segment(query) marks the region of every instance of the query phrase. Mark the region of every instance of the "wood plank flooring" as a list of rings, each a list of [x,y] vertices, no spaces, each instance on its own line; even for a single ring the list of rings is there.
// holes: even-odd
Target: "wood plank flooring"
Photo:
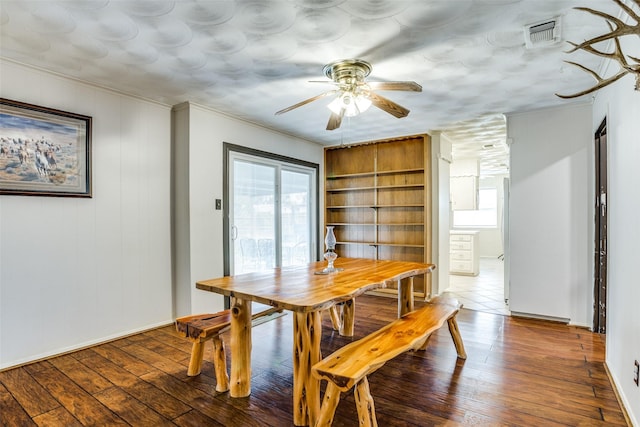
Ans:
[[[500,426],[604,426],[627,425],[604,369],[604,337],[579,328],[542,321],[521,319],[463,309],[457,318],[468,355],[467,361],[458,361],[452,340],[446,327],[433,336],[427,351],[406,353],[387,364],[369,378],[380,426],[446,426],[469,425]],[[252,372],[252,394],[248,398],[232,399],[226,393],[216,394],[210,345],[207,345],[202,373],[199,377],[186,377],[191,343],[176,335],[172,325],[0,373],[0,425],[7,426],[247,426],[292,426],[292,316],[289,314],[255,327],[253,335]],[[355,339],[369,333],[396,317],[396,300],[384,297],[364,296],[357,299]],[[343,394],[336,414],[334,426],[357,426],[357,416],[352,393]],[[328,315],[323,322],[322,352],[328,354],[351,340],[334,333]]]

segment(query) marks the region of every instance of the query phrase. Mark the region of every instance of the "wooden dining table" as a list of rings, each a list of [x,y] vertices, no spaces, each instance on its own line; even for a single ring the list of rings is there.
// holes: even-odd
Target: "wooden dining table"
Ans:
[[[270,270],[198,281],[196,288],[230,297],[231,325],[230,397],[247,397],[251,391],[251,302],[257,302],[293,312],[293,419],[296,426],[314,425],[320,408],[320,382],[311,375],[311,367],[321,359],[320,341],[322,336],[322,312],[341,303],[352,302],[358,296],[370,290],[393,287],[398,289],[398,317],[413,310],[413,277],[429,273],[436,265],[426,263],[350,258],[338,258],[334,266],[340,270],[327,274],[320,274],[326,266],[326,262],[314,262],[304,266],[281,267]]]

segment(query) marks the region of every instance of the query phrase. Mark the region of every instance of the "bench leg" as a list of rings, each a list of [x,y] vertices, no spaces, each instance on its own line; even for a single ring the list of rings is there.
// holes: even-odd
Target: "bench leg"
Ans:
[[[203,359],[204,351],[204,343],[199,341],[193,342],[191,354],[187,374],[189,376],[196,376],[200,374]]]
[[[363,427],[378,427],[375,411],[375,408],[373,398],[371,395],[367,377],[366,376],[354,387],[354,394],[356,406],[358,414],[359,422],[358,426]]]
[[[213,361],[216,379],[216,392],[225,392],[229,390],[229,377],[227,371],[225,348],[224,343],[220,337],[220,336],[215,335],[212,340],[213,344]]]
[[[427,335],[424,341],[418,348],[419,351],[424,351],[427,349],[429,341],[431,337],[431,334]]]
[[[337,386],[333,383],[329,382],[327,385],[319,414],[315,426],[318,427],[330,427],[332,424],[336,409],[339,403],[341,393]]]
[[[447,320],[448,326],[455,345],[458,356],[461,359],[466,359],[467,355],[464,346],[458,327],[455,315]]]
[[[355,312],[355,299],[351,299],[344,302],[342,306],[342,315],[340,331],[340,336],[346,336],[350,337],[354,335]]]

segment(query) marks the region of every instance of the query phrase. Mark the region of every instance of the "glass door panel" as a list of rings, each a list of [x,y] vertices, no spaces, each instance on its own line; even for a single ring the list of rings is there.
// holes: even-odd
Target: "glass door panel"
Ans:
[[[281,173],[282,203],[281,213],[282,221],[282,266],[306,264],[311,261],[311,255],[312,241],[311,237],[312,223],[312,216],[310,207],[311,189],[310,176],[308,172],[301,172],[284,169]]]
[[[233,190],[231,194],[232,218],[231,222],[233,230],[232,234],[233,258],[232,266],[233,274],[240,274],[274,267],[276,263],[275,252],[276,226],[276,168],[272,166],[254,163],[249,161],[235,159],[232,166],[233,172]]]

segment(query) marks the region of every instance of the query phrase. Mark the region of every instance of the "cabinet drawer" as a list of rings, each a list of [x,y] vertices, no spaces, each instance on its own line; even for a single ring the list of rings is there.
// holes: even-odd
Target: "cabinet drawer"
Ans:
[[[471,250],[472,246],[471,242],[457,241],[452,241],[454,242],[450,242],[450,249],[453,250]]]
[[[471,261],[472,259],[472,252],[470,251],[454,251],[450,253],[450,259],[451,261],[458,260],[466,260]]]
[[[449,237],[449,241],[452,242],[470,242],[471,240],[471,235],[469,234],[450,234]]]
[[[472,262],[468,261],[450,260],[450,271],[462,272],[466,272],[471,273],[472,271]]]
[[[472,236],[467,234],[451,234],[450,236],[450,240],[451,242],[456,241],[465,241],[470,242],[472,238]]]

